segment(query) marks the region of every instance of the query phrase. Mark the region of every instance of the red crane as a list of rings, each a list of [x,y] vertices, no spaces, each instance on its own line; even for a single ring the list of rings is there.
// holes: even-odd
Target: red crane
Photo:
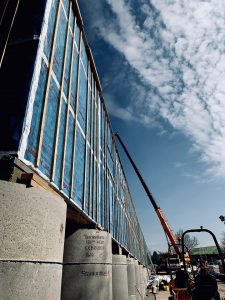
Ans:
[[[157,204],[153,196],[143,178],[141,174],[133,160],[130,155],[127,149],[121,139],[117,132],[115,135],[120,143],[126,154],[138,177],[141,182],[144,189],[150,201],[154,208],[156,213],[167,236],[171,244],[179,257],[182,257],[182,252],[179,248],[177,244],[179,243],[178,239],[177,239],[169,225],[161,209]]]

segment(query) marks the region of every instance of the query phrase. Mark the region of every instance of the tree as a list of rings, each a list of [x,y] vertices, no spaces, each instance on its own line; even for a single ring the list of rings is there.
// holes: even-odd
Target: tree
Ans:
[[[222,248],[224,252],[225,248],[225,232],[222,232],[221,236],[222,236],[220,240],[221,244],[221,248]]]
[[[193,249],[194,248],[199,245],[199,241],[198,240],[195,236],[191,237],[189,234],[185,234],[184,239],[184,243],[188,250],[189,251]],[[184,231],[181,229],[180,228],[176,234],[175,234],[178,239],[181,239],[182,235]]]

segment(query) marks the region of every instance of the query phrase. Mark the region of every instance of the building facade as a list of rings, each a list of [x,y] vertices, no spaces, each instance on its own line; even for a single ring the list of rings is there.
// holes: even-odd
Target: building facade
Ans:
[[[6,104],[6,108],[1,114],[1,124],[0,137],[3,142],[0,147],[1,152],[17,156],[23,163],[49,183],[65,198],[66,202],[80,211],[100,228],[108,231],[115,241],[146,266],[148,252],[145,240],[140,227],[116,145],[102,92],[101,86],[90,49],[86,38],[78,5],[76,1],[62,0],[55,0],[39,1],[35,3],[25,0],[19,7],[3,62],[0,81],[3,98]]]

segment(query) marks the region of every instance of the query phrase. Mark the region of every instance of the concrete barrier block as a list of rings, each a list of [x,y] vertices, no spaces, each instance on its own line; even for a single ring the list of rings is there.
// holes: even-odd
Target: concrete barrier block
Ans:
[[[98,230],[92,229],[79,229],[72,234],[66,238],[65,242],[64,257],[64,263],[70,262],[75,263],[101,263],[108,264],[106,263],[112,264],[112,242],[110,234],[106,232]]]
[[[82,300],[80,299],[87,300],[112,300],[112,265],[96,264],[78,264],[76,265],[64,265],[63,270],[62,287],[61,300]]]
[[[66,215],[66,204],[62,199],[44,190],[37,188],[26,188],[22,185],[10,182],[0,181],[0,260],[41,261],[62,262],[63,253]]]
[[[128,284],[128,291],[129,299],[132,299],[132,296],[135,300],[136,298],[136,291],[135,287],[136,285],[135,270],[134,259],[132,258],[127,258],[127,268]]]
[[[128,289],[127,270],[127,263],[126,256],[124,255],[113,255],[112,262],[112,283],[113,295],[113,299],[128,300]]]
[[[62,271],[62,266],[58,264],[48,264],[16,262],[0,262],[0,299],[5,300],[60,300],[61,283]]]

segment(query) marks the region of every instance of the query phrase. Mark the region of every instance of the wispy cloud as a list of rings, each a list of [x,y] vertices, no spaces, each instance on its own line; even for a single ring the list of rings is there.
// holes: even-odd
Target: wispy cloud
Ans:
[[[174,168],[179,169],[184,167],[186,165],[184,163],[180,162],[175,162],[174,164]]]
[[[136,84],[137,90],[140,94],[138,101],[134,98],[125,106],[111,103],[110,110],[119,117],[127,121],[144,120],[151,125],[157,115],[166,119],[175,128],[181,131],[192,139],[194,148],[201,151],[201,159],[209,165],[208,173],[225,177],[225,56],[225,2],[221,0],[153,0],[149,1],[140,0],[139,5],[133,0],[104,0],[106,5],[113,17],[109,18],[103,13],[99,15],[95,25],[98,33],[104,40],[121,53],[140,79],[140,83]],[[103,11],[103,5],[97,8]]]

